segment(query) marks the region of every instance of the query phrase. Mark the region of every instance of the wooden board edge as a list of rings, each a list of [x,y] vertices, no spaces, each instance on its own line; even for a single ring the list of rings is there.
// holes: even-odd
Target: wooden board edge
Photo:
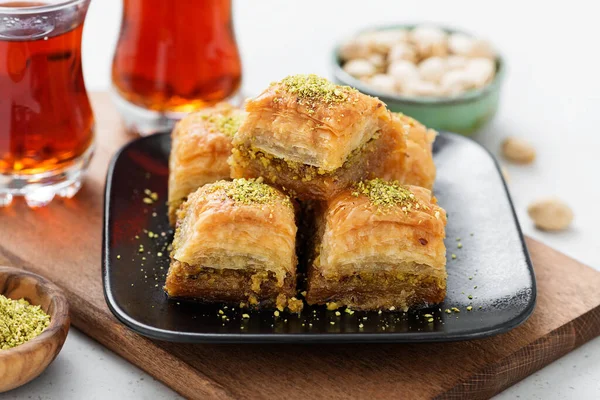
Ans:
[[[105,329],[96,322],[106,318],[103,313],[111,313],[107,310],[103,311],[83,298],[67,292],[67,296],[71,304],[84,302],[86,306],[72,307],[72,324],[88,336],[163,383],[186,398],[193,399],[217,399],[230,400],[236,398],[227,389],[209,377],[187,363],[169,353],[151,340],[132,331],[116,320],[110,322],[112,329]],[[97,335],[102,329],[107,336]],[[86,312],[80,312],[76,310],[85,308]],[[186,382],[185,386],[180,384]]]
[[[451,389],[437,397],[438,400],[471,399],[487,399],[501,392],[572,351],[597,336],[600,331],[600,305],[577,318],[511,354],[485,368],[481,371],[460,382]]]

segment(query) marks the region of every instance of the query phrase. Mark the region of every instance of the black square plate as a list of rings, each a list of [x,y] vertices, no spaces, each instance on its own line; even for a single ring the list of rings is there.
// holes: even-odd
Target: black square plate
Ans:
[[[169,264],[168,246],[173,236],[168,224],[166,206],[170,137],[166,133],[139,139],[128,144],[115,156],[108,171],[105,198],[103,249],[103,274],[105,295],[108,305],[117,318],[130,328],[144,335],[161,340],[185,342],[426,342],[474,339],[503,333],[523,323],[533,311],[536,294],[534,273],[517,219],[506,187],[494,158],[483,148],[471,140],[457,135],[441,133],[434,144],[434,156],[438,169],[438,177],[434,192],[449,215],[446,241],[448,263],[447,299],[441,306],[407,313],[389,312],[342,312],[328,311],[323,307],[306,307],[300,316],[284,313],[275,317],[273,310],[247,312],[217,304],[204,304],[169,300],[162,289]],[[143,201],[148,190],[157,193],[159,199],[150,205]]]

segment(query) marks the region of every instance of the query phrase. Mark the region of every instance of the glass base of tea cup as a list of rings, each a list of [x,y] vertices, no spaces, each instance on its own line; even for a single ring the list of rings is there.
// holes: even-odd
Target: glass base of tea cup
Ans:
[[[61,169],[39,174],[32,175],[0,174],[0,207],[5,207],[10,205],[15,198],[22,197],[30,208],[36,208],[48,205],[55,197],[68,198],[73,198],[81,188],[83,175],[93,155],[93,146],[77,159],[71,162],[68,167]]]
[[[113,88],[111,92],[112,99],[122,117],[125,126],[128,131],[141,136],[146,136],[157,133],[170,132],[177,122],[190,113],[186,112],[162,112],[146,109],[130,102],[125,99]],[[242,96],[239,91],[223,101],[231,104],[235,106],[240,106],[242,102]]]

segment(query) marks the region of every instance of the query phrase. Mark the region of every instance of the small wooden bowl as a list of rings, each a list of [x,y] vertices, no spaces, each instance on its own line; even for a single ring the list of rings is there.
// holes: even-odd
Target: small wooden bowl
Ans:
[[[23,298],[33,305],[39,305],[51,318],[50,325],[38,336],[23,344],[7,350],[0,350],[0,393],[19,387],[29,382],[41,374],[59,353],[67,336],[70,324],[69,312],[67,299],[61,290],[43,277],[15,268],[0,266],[0,294],[15,300]]]

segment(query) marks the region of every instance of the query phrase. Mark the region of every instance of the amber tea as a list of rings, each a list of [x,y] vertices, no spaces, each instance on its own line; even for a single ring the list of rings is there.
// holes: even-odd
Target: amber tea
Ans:
[[[187,113],[230,98],[237,93],[241,82],[241,63],[232,26],[231,0],[179,0],[175,1],[153,0],[123,0],[124,10],[121,31],[113,62],[112,76],[114,91],[126,123],[133,129],[144,135],[154,130],[169,127],[174,119],[178,119]]]
[[[9,204],[14,195],[23,195],[30,206],[44,205],[56,195],[70,197],[79,189],[80,175],[90,158],[93,139],[94,120],[83,79],[81,57],[81,44],[83,24],[89,1],[36,2],[0,0],[0,205]]]

